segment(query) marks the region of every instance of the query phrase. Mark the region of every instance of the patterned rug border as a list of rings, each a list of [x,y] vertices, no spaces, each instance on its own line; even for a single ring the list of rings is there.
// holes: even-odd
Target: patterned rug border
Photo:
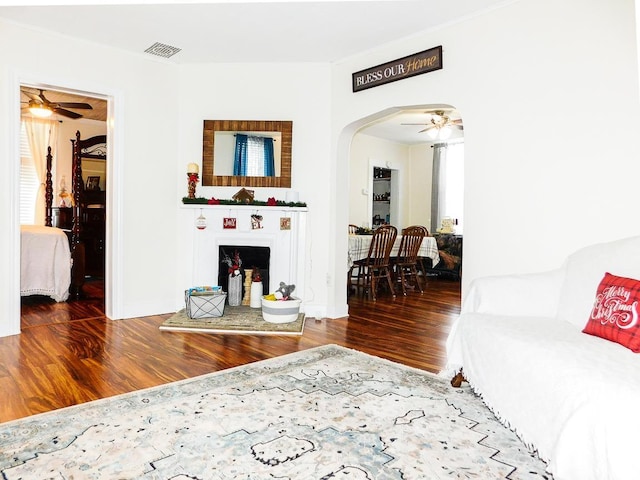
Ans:
[[[299,336],[303,335],[306,316],[304,313],[300,313],[295,321],[287,323],[270,323],[262,319],[261,309],[256,309],[245,306],[232,307],[226,306],[224,316],[192,319],[187,316],[185,309],[178,311],[160,325],[159,329],[165,331],[195,333],[247,335],[290,335]]]

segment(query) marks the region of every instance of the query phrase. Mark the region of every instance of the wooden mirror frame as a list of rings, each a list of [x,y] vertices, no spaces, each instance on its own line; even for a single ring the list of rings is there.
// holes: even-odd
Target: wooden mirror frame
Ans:
[[[204,120],[203,135],[202,180],[202,186],[226,186],[291,188],[291,157],[292,135],[292,121],[258,121],[236,120]],[[280,176],[274,177],[267,177],[227,176],[214,175],[214,159],[215,131],[259,131],[264,132],[269,131],[280,132],[282,144],[281,149],[281,161]]]

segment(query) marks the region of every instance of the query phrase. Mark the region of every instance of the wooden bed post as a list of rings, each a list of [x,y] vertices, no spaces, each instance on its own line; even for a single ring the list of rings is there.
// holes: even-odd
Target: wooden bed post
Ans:
[[[52,161],[51,146],[48,146],[47,150],[46,163],[45,197],[45,226],[52,227],[52,217],[53,195],[52,176],[51,172],[52,168]]]
[[[70,294],[72,298],[78,299],[82,297],[82,286],[84,282],[85,266],[85,251],[80,239],[81,225],[81,190],[84,186],[82,175],[80,134],[79,129],[76,133],[76,140],[71,139],[72,145],[72,218],[71,241],[70,248],[73,262]]]
[[[80,132],[76,131],[76,141],[72,140],[73,148],[72,171],[73,210],[72,235],[71,248],[74,249],[80,242],[80,224],[81,220],[80,215],[81,211],[80,206],[82,197],[81,194],[81,190],[84,186],[83,182],[81,161]]]

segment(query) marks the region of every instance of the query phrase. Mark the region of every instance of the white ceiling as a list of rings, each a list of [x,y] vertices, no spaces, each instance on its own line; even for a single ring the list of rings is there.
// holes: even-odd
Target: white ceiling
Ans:
[[[270,2],[257,0],[241,2],[236,0],[200,1],[156,1],[152,4],[122,0],[116,5],[110,0],[85,1],[67,0],[62,2],[53,0],[21,1],[0,0],[0,17],[18,23],[148,56],[144,51],[156,42],[180,48],[179,52],[168,59],[151,55],[158,60],[177,64],[227,62],[334,62],[403,38],[503,6],[516,0],[359,0],[351,1],[331,0]],[[425,45],[425,50],[438,45]],[[399,129],[405,133],[410,127]]]
[[[242,62],[333,62],[419,32],[481,13],[513,1],[497,0],[366,0],[344,1],[335,0],[297,1],[241,1],[233,0],[201,1],[143,1],[121,0],[117,2],[105,0],[91,1],[58,0],[54,3],[71,3],[75,5],[45,5],[52,0],[21,1],[0,0],[0,17],[134,52],[142,53],[156,41],[183,49],[169,60],[176,63]],[[426,49],[436,45],[424,45]]]
[[[452,120],[462,120],[458,111],[449,107],[441,105],[403,110],[391,116],[369,125],[358,132],[361,133],[409,145],[435,142],[422,130],[431,125],[430,120],[434,109],[438,109],[443,108],[447,116]],[[452,129],[447,141],[458,141],[463,138],[463,130],[459,129]],[[439,142],[443,139],[437,139]]]

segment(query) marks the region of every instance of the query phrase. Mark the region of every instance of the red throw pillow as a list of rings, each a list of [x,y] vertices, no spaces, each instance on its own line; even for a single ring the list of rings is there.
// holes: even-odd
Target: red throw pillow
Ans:
[[[582,332],[603,338],[621,344],[636,353],[640,352],[640,326],[638,309],[640,304],[640,281],[634,279],[616,276],[607,272],[599,284],[593,308],[588,322]]]

